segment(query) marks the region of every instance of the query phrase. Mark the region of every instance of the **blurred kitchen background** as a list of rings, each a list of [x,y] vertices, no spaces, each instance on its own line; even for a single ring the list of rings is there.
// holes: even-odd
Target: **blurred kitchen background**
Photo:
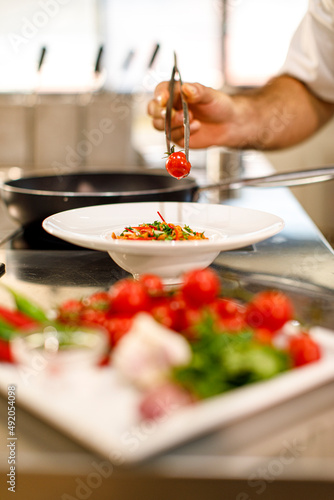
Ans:
[[[260,85],[277,72],[284,60],[290,39],[307,7],[307,0],[164,0],[9,0],[0,0],[0,174],[6,178],[45,168],[63,172],[86,168],[143,165],[164,168],[164,135],[154,130],[146,113],[147,104],[157,83],[169,78],[175,49],[184,81],[194,81],[233,92],[239,88]],[[317,136],[297,147],[266,155],[276,170],[282,171],[327,165],[334,162],[333,120]],[[294,193],[329,241],[334,241],[333,202],[334,188],[332,182],[308,187],[295,188]],[[192,161],[196,167],[206,169],[213,151],[192,151]]]

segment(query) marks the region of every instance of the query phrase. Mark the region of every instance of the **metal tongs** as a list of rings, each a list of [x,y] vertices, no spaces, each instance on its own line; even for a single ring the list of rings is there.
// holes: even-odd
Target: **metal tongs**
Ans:
[[[171,141],[171,125],[172,111],[174,100],[174,91],[177,80],[182,88],[182,81],[180,72],[177,65],[177,57],[174,51],[174,65],[172,71],[171,78],[169,82],[169,97],[166,108],[165,125],[166,142],[167,150],[168,155],[172,152]],[[189,161],[189,138],[190,136],[189,119],[188,105],[183,96],[181,91],[180,93],[183,111],[184,135],[184,148],[187,161]]]

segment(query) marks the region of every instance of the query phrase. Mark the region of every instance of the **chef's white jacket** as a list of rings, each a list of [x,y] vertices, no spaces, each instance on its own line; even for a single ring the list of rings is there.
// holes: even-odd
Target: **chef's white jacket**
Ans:
[[[280,72],[289,74],[304,82],[313,92],[321,98],[328,101],[334,101],[334,0],[309,0],[309,5],[308,10],[292,39],[286,60]]]

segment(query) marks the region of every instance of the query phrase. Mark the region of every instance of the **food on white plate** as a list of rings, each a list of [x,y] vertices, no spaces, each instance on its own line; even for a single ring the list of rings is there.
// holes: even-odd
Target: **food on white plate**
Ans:
[[[170,382],[165,382],[146,391],[139,405],[139,413],[142,418],[149,420],[161,420],[171,415],[182,407],[195,403],[195,400],[189,391],[174,383]]]
[[[83,363],[96,364],[96,360],[106,353],[109,341],[105,330],[95,324],[93,328],[84,326],[70,325],[56,320],[42,308],[34,302],[12,289],[5,287],[12,297],[15,304],[15,308],[0,306],[0,361],[11,363],[33,363],[35,358],[42,353],[50,360],[56,357],[58,362],[62,361],[74,364],[83,359]]]
[[[127,334],[121,339],[112,355],[112,365],[128,380],[142,389],[147,389],[152,388],[166,381],[169,377],[170,369],[174,366],[187,364],[191,358],[191,349],[189,344],[184,337],[183,337],[155,321],[151,315],[145,312],[141,312],[135,316],[131,327]]]
[[[320,360],[322,356],[321,348],[311,336],[307,327],[296,322],[293,304],[287,294],[277,290],[265,290],[250,296],[248,300],[241,301],[224,295],[218,275],[210,268],[189,271],[184,275],[182,284],[174,289],[164,288],[160,278],[154,275],[143,275],[137,281],[131,278],[125,278],[112,285],[109,290],[96,292],[88,297],[67,300],[56,308],[56,325],[69,331],[87,327],[102,328],[108,337],[108,354],[99,364],[117,371],[138,387],[143,396],[139,408],[143,418],[160,417],[181,406],[218,395],[235,388],[269,379],[283,372],[295,369]],[[21,298],[17,303],[16,310],[0,309],[0,360],[13,362],[10,346],[11,335],[24,335],[37,325],[44,325],[49,321],[45,312],[28,301]]]
[[[138,226],[126,226],[120,235],[116,235],[114,231],[111,238],[115,239],[138,240],[148,240],[171,241],[175,240],[179,241],[198,240],[205,240],[209,239],[204,234],[204,232],[195,231],[187,225],[182,226],[178,224],[167,223],[159,212],[157,213],[162,221],[155,221],[152,223],[143,223]]]

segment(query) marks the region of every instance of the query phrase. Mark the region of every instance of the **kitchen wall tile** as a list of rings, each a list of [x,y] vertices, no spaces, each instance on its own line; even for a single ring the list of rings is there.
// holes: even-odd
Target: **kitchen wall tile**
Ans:
[[[86,116],[82,122],[83,126],[81,129],[81,145],[85,147],[86,153],[84,160],[86,165],[91,166],[97,165],[106,166],[110,165],[114,166],[131,165],[135,163],[135,154],[132,145],[132,96],[123,94],[118,94],[106,93],[93,98],[87,106],[85,110]]]
[[[25,107],[16,105],[15,103],[11,103],[7,100],[1,99],[0,102],[0,166],[20,165],[24,165],[27,152],[27,139],[26,116],[26,112]]]
[[[57,164],[65,164],[68,169],[72,167],[68,159],[71,151],[75,151],[79,138],[78,108],[74,99],[69,96],[41,96],[30,116],[32,133],[31,138],[33,145],[33,156],[29,162],[37,168],[43,168],[56,167]],[[79,166],[81,162],[81,158],[73,160],[73,165]]]

